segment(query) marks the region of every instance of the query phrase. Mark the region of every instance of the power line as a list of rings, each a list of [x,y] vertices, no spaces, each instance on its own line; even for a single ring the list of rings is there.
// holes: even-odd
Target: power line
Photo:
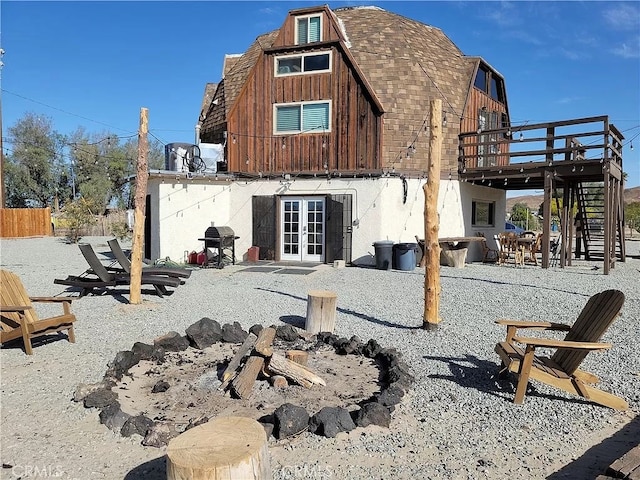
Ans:
[[[2,87],[1,91],[9,94],[26,100],[61,112],[66,114],[80,118],[85,120],[119,130],[129,133],[132,131],[110,125],[106,123],[96,120],[77,114],[52,106],[40,101],[32,99],[17,93],[9,91],[3,88]]]

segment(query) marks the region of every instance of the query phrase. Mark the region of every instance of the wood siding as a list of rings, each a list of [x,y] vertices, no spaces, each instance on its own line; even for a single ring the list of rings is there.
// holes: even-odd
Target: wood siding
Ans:
[[[461,132],[472,132],[478,130],[479,124],[479,112],[484,106],[489,113],[496,112],[498,116],[498,125],[494,128],[502,128],[502,116],[507,114],[507,121],[510,122],[505,105],[493,99],[488,95],[482,91],[472,86],[471,88],[461,124]],[[509,144],[501,135],[497,135],[497,141],[491,141],[491,139],[484,139],[490,144],[484,145],[487,149],[492,146],[496,146],[500,153],[495,155],[495,164],[492,166],[503,166],[509,164]],[[477,167],[478,149],[477,145],[472,147],[465,147],[465,156],[471,155],[476,161],[471,163],[467,160],[467,167]],[[478,142],[480,142],[480,136],[478,136]],[[486,156],[492,156],[488,152]]]
[[[0,208],[0,237],[5,238],[13,238],[39,236],[52,236],[52,221],[50,208]]]
[[[354,172],[360,170],[375,170],[380,168],[380,152],[382,120],[364,86],[357,78],[347,59],[335,42],[332,46],[308,47],[286,51],[286,55],[314,51],[331,51],[331,71],[324,73],[293,75],[276,77],[274,73],[274,59],[276,52],[263,53],[229,115],[227,143],[229,171],[256,174],[270,174],[286,172],[297,173]],[[311,101],[326,100],[331,101],[330,120],[330,132],[319,132],[285,135],[274,135],[273,114],[274,104]]]

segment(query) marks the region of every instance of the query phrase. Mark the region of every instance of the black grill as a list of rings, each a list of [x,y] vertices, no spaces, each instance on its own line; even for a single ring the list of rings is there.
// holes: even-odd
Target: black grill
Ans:
[[[204,267],[209,266],[209,249],[215,249],[214,261],[217,268],[223,268],[225,261],[235,264],[235,239],[239,238],[235,234],[232,228],[228,226],[221,226],[217,227],[213,226],[207,228],[203,238],[197,239],[204,242],[205,252],[205,262]],[[230,251],[230,255],[224,253],[225,250]]]

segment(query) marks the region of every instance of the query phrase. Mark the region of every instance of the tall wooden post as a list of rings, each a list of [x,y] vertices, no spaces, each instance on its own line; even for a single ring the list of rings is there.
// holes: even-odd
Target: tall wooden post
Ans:
[[[134,204],[135,208],[131,262],[130,295],[130,304],[142,304],[141,295],[142,255],[144,238],[143,237],[145,218],[145,204],[147,188],[148,174],[147,160],[148,150],[148,108],[141,108],[140,115],[140,123],[138,137],[138,156],[136,168],[136,175]]]
[[[439,217],[437,209],[439,192],[442,139],[442,103],[440,99],[435,99],[430,102],[430,132],[427,181],[423,188],[425,200],[424,218],[425,232],[425,277],[424,310],[423,328],[429,330],[436,329],[440,321],[439,313],[440,295],[440,246],[438,241],[439,233]]]

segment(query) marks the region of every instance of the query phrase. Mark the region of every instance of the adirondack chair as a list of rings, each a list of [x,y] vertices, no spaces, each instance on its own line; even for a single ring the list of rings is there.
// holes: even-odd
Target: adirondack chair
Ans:
[[[79,247],[90,268],[87,272],[88,275],[78,276],[69,276],[64,279],[55,279],[53,283],[79,288],[81,288],[80,296],[84,296],[92,292],[94,288],[105,288],[121,286],[130,284],[131,276],[127,273],[117,273],[108,271],[106,266],[101,263],[93,248],[90,244],[80,244]],[[177,287],[184,283],[181,279],[157,275],[141,275],[141,285],[152,285],[158,296],[162,297],[170,293],[165,287]]]
[[[75,337],[73,323],[76,319],[69,309],[73,298],[67,297],[29,297],[19,277],[12,272],[2,269],[0,273],[0,325],[2,329],[0,333],[0,344],[22,338],[26,354],[31,355],[32,351],[31,339],[40,336],[67,330],[68,342],[75,343]],[[40,320],[31,302],[50,302],[61,303],[63,308],[63,314],[58,316]]]
[[[515,394],[514,403],[523,404],[529,378],[534,379],[597,403],[614,409],[623,410],[628,408],[627,401],[594,387],[599,381],[597,376],[579,369],[580,365],[589,352],[611,348],[611,343],[599,343],[602,336],[619,313],[624,302],[624,294],[617,290],[606,290],[591,297],[572,326],[551,322],[540,322],[505,320],[497,320],[496,323],[507,326],[506,340],[497,344],[495,350],[502,360],[501,373],[514,372],[519,376]],[[525,337],[516,335],[518,329],[527,329],[567,331],[564,340]],[[537,347],[557,349],[551,357],[544,357],[535,355]]]
[[[170,277],[189,278],[192,271],[185,268],[176,267],[178,268],[149,266],[142,269],[142,275],[165,275]],[[131,272],[131,263],[129,259],[122,249],[118,240],[114,238],[107,242],[117,262],[125,273],[130,274]]]

